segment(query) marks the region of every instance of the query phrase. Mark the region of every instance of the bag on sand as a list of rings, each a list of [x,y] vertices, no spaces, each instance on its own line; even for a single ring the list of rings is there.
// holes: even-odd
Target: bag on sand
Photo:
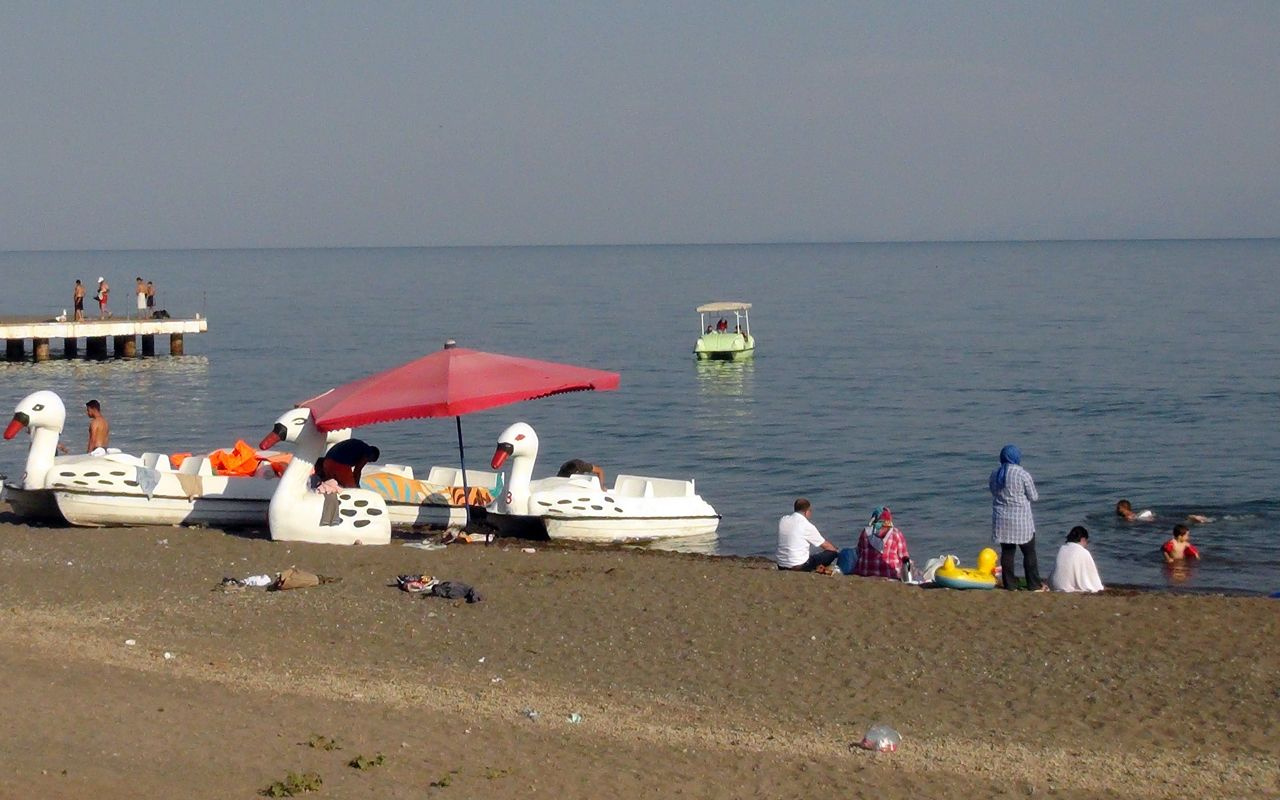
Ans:
[[[291,567],[280,573],[276,579],[268,588],[274,591],[312,587],[336,582],[341,579],[317,575],[306,571]]]

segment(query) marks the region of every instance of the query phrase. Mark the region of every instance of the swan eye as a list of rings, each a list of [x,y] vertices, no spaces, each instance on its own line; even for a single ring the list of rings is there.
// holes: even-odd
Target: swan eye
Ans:
[[[45,408],[44,404],[35,404],[33,407],[33,411],[41,411]]]

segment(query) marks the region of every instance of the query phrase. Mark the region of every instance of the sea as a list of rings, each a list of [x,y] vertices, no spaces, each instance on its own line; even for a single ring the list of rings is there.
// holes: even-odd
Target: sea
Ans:
[[[542,442],[534,477],[549,475],[569,457],[598,462],[606,471],[696,480],[697,490],[723,515],[718,538],[685,546],[722,555],[771,556],[779,519],[800,495],[814,503],[813,521],[837,546],[851,546],[875,508],[890,506],[917,564],[949,552],[969,566],[991,541],[988,478],[1003,444],[1017,444],[1041,494],[1035,510],[1041,571],[1047,576],[1069,528],[1084,525],[1105,584],[1195,592],[1269,593],[1280,589],[1280,497],[1277,486],[1280,349],[1280,240],[209,250],[0,253],[0,316],[55,316],[70,307],[74,280],[109,279],[115,315],[132,315],[134,277],[155,281],[159,306],[177,317],[202,314],[210,330],[186,338],[186,355],[173,357],[159,336],[155,358],[0,363],[0,406],[41,388],[60,392],[71,413],[65,438],[77,449],[86,433],[82,402],[97,397],[112,425],[112,444],[128,451],[199,451],[259,440],[282,411],[329,388],[430,353],[450,338],[467,347],[620,372],[620,390],[557,396],[464,416],[465,464],[486,469],[499,431],[515,420],[532,423]],[[458,463],[457,428],[453,419],[426,419],[370,427],[357,434],[381,448],[385,460],[418,466]],[[753,361],[699,363],[690,353],[702,325],[695,306],[717,300],[747,301],[758,350]],[[1191,530],[1203,560],[1171,571],[1158,549],[1189,512],[1212,518]],[[0,474],[21,475],[26,439],[0,442]],[[1154,522],[1121,523],[1112,510],[1120,497],[1157,514]]]

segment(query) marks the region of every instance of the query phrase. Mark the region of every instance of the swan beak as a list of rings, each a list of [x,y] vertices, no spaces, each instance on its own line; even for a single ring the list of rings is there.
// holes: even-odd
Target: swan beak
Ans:
[[[29,419],[28,415],[22,412],[17,412],[6,428],[4,434],[4,439],[9,440],[15,437],[19,431],[29,426]]]
[[[276,423],[273,427],[272,432],[262,439],[258,449],[269,449],[286,438],[287,430],[282,423]]]
[[[513,445],[509,443],[504,442],[498,444],[491,462],[491,468],[498,469],[502,466],[513,451]]]

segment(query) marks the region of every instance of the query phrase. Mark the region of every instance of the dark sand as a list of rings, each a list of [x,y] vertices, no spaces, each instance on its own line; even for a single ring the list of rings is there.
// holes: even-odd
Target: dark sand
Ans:
[[[0,516],[0,712],[8,723],[0,758],[0,798],[248,798],[291,772],[318,772],[324,785],[313,797],[877,797],[1280,797],[1280,602],[1263,598],[1124,593],[1103,596],[926,590],[876,580],[777,573],[768,562],[627,550],[590,550],[525,543],[455,545],[433,553],[401,546],[355,548],[277,543],[209,530],[164,528],[97,530],[30,527]],[[335,584],[287,592],[215,588],[222,577],[279,571],[292,565],[343,579]],[[387,585],[410,571],[473,583],[486,597],[476,605],[406,594]],[[874,754],[850,747],[877,720],[895,725],[905,742],[896,754]],[[327,751],[306,744],[315,734],[337,739],[342,749]],[[359,771],[346,762],[380,753],[385,764]]]

